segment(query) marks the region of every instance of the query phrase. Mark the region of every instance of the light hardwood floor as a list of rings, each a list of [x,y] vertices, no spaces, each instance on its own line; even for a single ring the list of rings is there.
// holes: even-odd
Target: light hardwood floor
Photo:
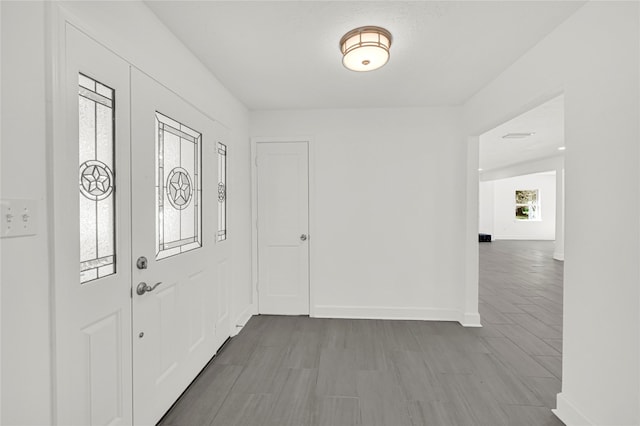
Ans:
[[[315,319],[304,317],[256,316],[225,346],[160,423],[164,425],[196,426],[201,425],[247,426],[252,425],[294,426],[315,425],[378,425],[393,426],[412,425],[563,425],[551,412],[561,385],[562,317],[562,263],[552,259],[553,242],[498,241],[480,244],[480,311],[484,328],[466,328],[452,322]]]

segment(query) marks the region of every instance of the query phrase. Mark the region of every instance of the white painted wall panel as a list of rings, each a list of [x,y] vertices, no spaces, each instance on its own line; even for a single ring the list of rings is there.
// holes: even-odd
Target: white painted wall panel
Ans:
[[[51,401],[50,394],[51,381],[49,319],[49,272],[46,163],[47,153],[45,118],[45,79],[44,32],[45,8],[42,2],[0,2],[2,10],[1,83],[1,158],[0,192],[3,198],[28,199],[38,200],[38,232],[35,236],[4,239],[0,240],[2,297],[1,315],[2,381],[2,416],[0,423],[10,425],[37,424],[50,424]]]
[[[640,5],[635,2],[589,2],[470,100],[465,107],[469,134],[479,134],[565,91],[565,194],[565,245],[563,387],[558,399],[558,414],[568,424],[640,424],[640,267],[640,222],[638,214],[640,203],[639,125],[640,109]]]
[[[526,240],[555,240],[556,208],[556,191],[555,174],[534,174],[480,183],[480,217],[484,219],[485,223],[480,223],[486,227],[493,225],[493,239]],[[539,190],[540,221],[524,221],[515,219],[515,190],[534,190]],[[481,227],[479,232],[484,232]]]
[[[250,126],[252,137],[312,136],[313,181],[310,239],[313,310],[318,316],[439,318],[458,319],[463,303],[464,270],[459,265],[464,256],[465,231],[464,227],[466,140],[460,134],[460,108],[418,108],[414,109],[385,109],[252,112]]]
[[[491,234],[493,239],[494,231],[494,223],[495,201],[494,197],[495,189],[495,181],[483,181],[479,183],[479,233]]]

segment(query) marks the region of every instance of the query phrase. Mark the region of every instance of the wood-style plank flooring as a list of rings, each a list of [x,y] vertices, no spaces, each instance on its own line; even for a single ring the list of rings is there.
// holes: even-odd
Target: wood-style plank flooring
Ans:
[[[452,322],[315,319],[304,317],[256,316],[225,346],[160,423],[164,425],[196,426],[305,425],[383,425],[387,426],[454,425],[563,425],[550,411],[561,388],[562,315],[562,263],[552,259],[553,242],[496,241],[480,244],[480,311],[484,328],[466,328]]]

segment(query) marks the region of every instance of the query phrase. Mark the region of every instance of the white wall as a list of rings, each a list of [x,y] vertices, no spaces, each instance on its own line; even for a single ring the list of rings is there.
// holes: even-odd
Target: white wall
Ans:
[[[47,154],[45,116],[45,84],[44,27],[45,17],[43,4],[36,2],[15,3],[11,2],[0,2],[2,21],[1,71],[2,113],[1,122],[0,189],[2,198],[33,199],[38,201],[38,235],[0,240],[2,301],[1,310],[1,325],[2,374],[1,393],[2,416],[0,423],[7,425],[32,424],[50,424],[51,403],[50,392],[51,382],[49,317],[49,264],[47,214]]]
[[[563,351],[563,386],[559,396],[557,413],[567,424],[640,425],[640,285],[640,222],[638,214],[640,206],[639,142],[640,138],[639,71],[639,5],[635,2],[589,2],[471,99],[465,106],[468,133],[477,135],[563,92],[565,96],[565,190],[565,252]],[[624,208],[617,208],[623,199]],[[477,265],[468,264],[472,271]]]
[[[564,261],[564,237],[565,217],[564,213],[565,205],[565,194],[564,183],[565,175],[564,166],[556,168],[556,212],[555,235],[555,240],[553,258],[557,260]]]
[[[39,200],[38,236],[0,240],[2,272],[1,339],[2,355],[1,414],[0,423],[10,425],[37,425],[52,424],[52,382],[50,324],[50,263],[48,214],[50,189],[48,180],[51,136],[47,126],[48,80],[45,70],[51,66],[46,60],[51,36],[44,28],[51,22],[50,13],[58,11],[58,2],[47,5],[41,2],[4,2],[0,3],[2,20],[1,85],[2,96],[1,149],[1,184],[2,198],[26,198]],[[228,129],[229,167],[228,230],[229,242],[232,246],[233,282],[232,325],[244,320],[252,308],[250,248],[250,202],[248,112],[157,19],[142,2],[69,2],[62,6],[74,16],[74,22],[89,29],[90,34],[127,60],[191,102],[206,114],[222,123]],[[182,66],[167,66],[165,57],[174,57]]]
[[[493,241],[494,237],[494,229],[495,195],[495,188],[494,181],[481,181],[479,184],[479,228],[478,227],[479,233],[483,233],[491,235]]]
[[[520,163],[518,163],[495,169],[485,170],[479,173],[479,178],[480,182],[502,179],[519,176],[540,173],[553,170],[562,169],[564,166],[564,155],[558,155],[560,156],[551,157]]]
[[[312,312],[319,316],[440,319],[459,320],[464,309],[464,269],[460,267],[465,245],[464,217],[467,139],[461,136],[460,108],[416,108],[406,109],[316,110],[304,111],[255,111],[250,114],[250,132],[252,137],[312,136],[312,165],[315,169],[310,228]]]
[[[494,240],[555,240],[556,208],[556,178],[554,173],[526,175],[486,182],[480,182],[480,197],[479,201],[480,221],[480,232],[484,232],[482,226],[492,226],[492,232],[490,232]],[[539,189],[539,220],[531,221],[515,220],[515,191],[524,189]]]

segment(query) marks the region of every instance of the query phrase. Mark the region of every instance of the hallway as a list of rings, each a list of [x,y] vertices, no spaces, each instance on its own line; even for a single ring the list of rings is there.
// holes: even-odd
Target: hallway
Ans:
[[[466,328],[451,322],[315,319],[302,317],[254,316],[240,334],[231,340],[162,421],[162,425],[443,425],[561,425],[549,409],[555,407],[555,395],[560,391],[562,298],[562,264],[551,258],[553,242],[499,241],[480,245],[481,309],[483,328]]]

